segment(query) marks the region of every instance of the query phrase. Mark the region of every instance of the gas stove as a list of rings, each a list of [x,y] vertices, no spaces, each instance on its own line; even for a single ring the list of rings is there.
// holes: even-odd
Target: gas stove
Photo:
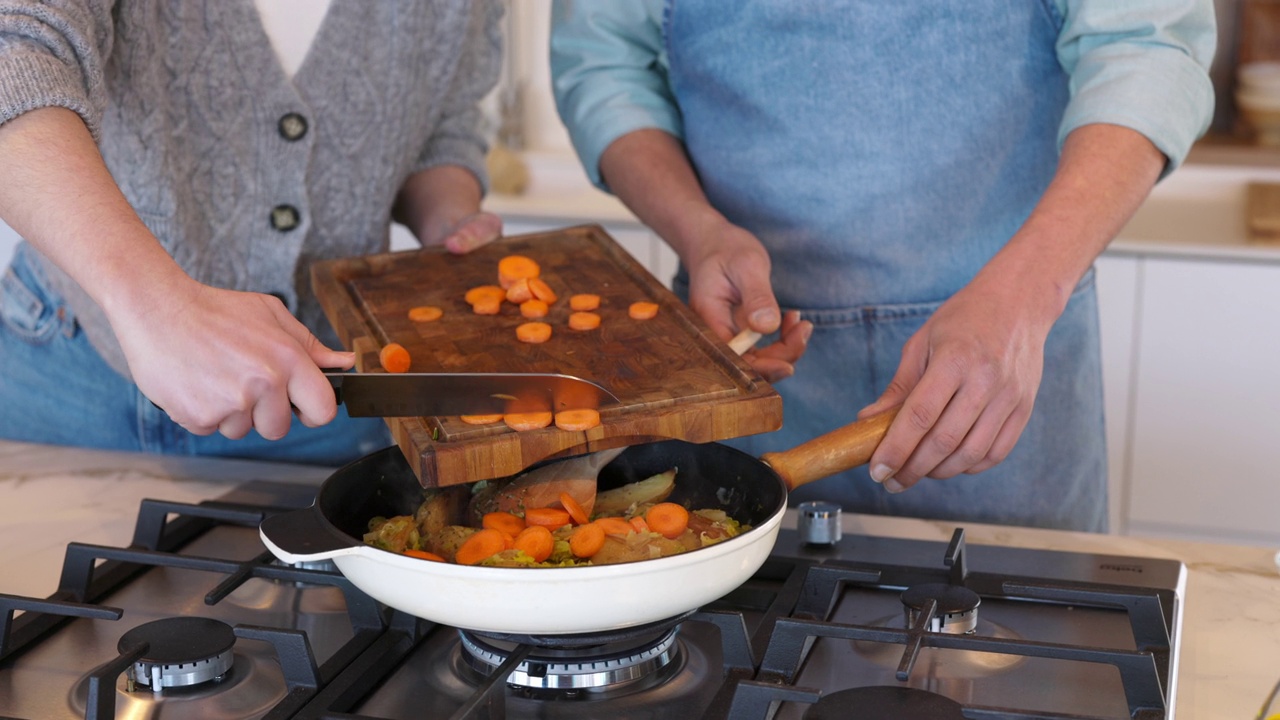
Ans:
[[[313,487],[254,481],[215,501],[193,504],[146,500],[140,508],[133,540],[127,548],[70,543],[57,591],[45,599],[0,595],[0,717],[24,720],[143,718],[285,719],[512,718],[898,718],[1173,719],[1185,568],[1177,561],[965,544],[963,527],[946,543],[832,533],[823,543],[804,542],[795,530],[783,529],[771,557],[750,581],[714,603],[676,618],[622,630],[567,636],[500,635],[448,628],[385,608],[351,585],[331,566],[283,566],[261,545],[256,528],[266,515],[311,504]]]

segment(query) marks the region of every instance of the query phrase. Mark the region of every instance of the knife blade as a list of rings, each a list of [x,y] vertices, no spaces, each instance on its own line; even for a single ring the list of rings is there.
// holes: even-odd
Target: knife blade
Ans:
[[[325,371],[338,401],[346,406],[348,414],[354,417],[420,417],[449,415],[552,411],[577,408],[597,408],[618,402],[618,398],[600,384],[570,375],[546,373],[366,373]]]

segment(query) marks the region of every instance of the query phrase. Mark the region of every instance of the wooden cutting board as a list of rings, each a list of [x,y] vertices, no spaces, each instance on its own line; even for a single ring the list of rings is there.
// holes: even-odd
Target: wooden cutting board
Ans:
[[[321,262],[312,267],[312,287],[345,346],[357,352],[357,367],[363,371],[380,371],[376,352],[388,342],[398,342],[410,352],[413,372],[549,372],[569,374],[599,382],[620,399],[620,404],[601,408],[601,425],[585,432],[567,432],[554,427],[518,433],[501,424],[474,427],[455,417],[387,418],[393,436],[424,486],[445,486],[513,475],[540,461],[624,445],[667,439],[710,442],[775,430],[782,426],[782,400],[775,390],[598,225],[509,237],[461,257],[437,248]],[[515,327],[526,321],[515,304],[505,303],[499,316],[475,315],[463,296],[470,287],[497,283],[497,260],[508,254],[523,254],[540,263],[541,275],[559,296],[544,320],[554,328],[550,341],[531,345],[516,340]],[[602,297],[600,328],[578,332],[567,326],[569,295],[588,292]],[[420,324],[407,318],[410,307],[433,304],[445,312],[439,320]],[[645,321],[629,318],[628,307],[637,300],[658,303],[658,316]]]

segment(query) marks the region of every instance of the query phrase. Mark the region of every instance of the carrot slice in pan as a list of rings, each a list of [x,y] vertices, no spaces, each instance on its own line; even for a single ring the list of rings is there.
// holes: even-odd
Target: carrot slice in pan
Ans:
[[[403,346],[397,343],[389,343],[381,348],[379,352],[379,361],[384,370],[391,373],[400,373],[407,372],[411,364],[410,354]]]
[[[634,319],[644,320],[653,318],[658,314],[659,306],[655,303],[642,301],[633,303],[629,306],[629,316]]]
[[[560,508],[542,507],[544,508],[529,508],[525,510],[525,522],[531,526],[542,526],[553,530],[571,524],[571,518],[568,512]]]
[[[511,428],[517,431],[526,431],[539,429],[547,427],[552,424],[553,414],[549,411],[543,412],[515,413],[507,413],[502,420]]]
[[[519,340],[523,342],[535,344],[545,342],[551,338],[552,333],[552,329],[550,325],[544,322],[536,321],[519,325],[516,329],[516,335]]]
[[[518,536],[526,527],[525,520],[508,512],[500,511],[493,511],[485,514],[482,518],[482,527],[488,529],[494,529],[513,537]]]
[[[629,518],[628,522],[634,529],[638,533],[646,533],[651,531],[644,517],[639,515]]]
[[[668,501],[654,505],[647,511],[645,518],[649,528],[669,539],[673,539],[681,535],[688,526],[689,520],[689,511],[682,506]]]
[[[591,311],[597,309],[600,304],[600,297],[595,294],[583,293],[572,295],[569,299],[570,309],[574,311]]]
[[[474,425],[484,425],[497,423],[502,421],[504,417],[503,414],[498,413],[496,414],[464,415],[460,416],[460,420],[464,423]]]
[[[508,537],[503,533],[492,529],[482,529],[472,534],[459,548],[455,556],[455,560],[458,564],[469,565],[474,565],[507,548]]]
[[[585,431],[600,425],[600,418],[597,410],[586,408],[562,410],[556,413],[554,420],[556,426],[562,430],[571,431]]]
[[[624,536],[637,531],[628,521],[619,517],[608,516],[599,518],[592,522],[598,525],[604,530],[607,535],[616,536]]]
[[[408,316],[410,320],[417,322],[430,322],[441,318],[443,314],[443,310],[435,306],[419,306],[411,308],[408,312]]]
[[[582,331],[587,331],[595,329],[599,327],[601,323],[601,317],[595,313],[582,311],[571,313],[568,319],[568,324],[571,329]]]
[[[540,276],[540,266],[533,259],[520,255],[509,255],[500,259],[498,263],[498,274],[499,284],[504,288],[508,288],[516,281],[522,278],[526,279]]]
[[[533,319],[536,318],[543,318],[548,314],[549,310],[547,303],[534,297],[520,304],[520,309],[522,316]]]
[[[551,532],[546,526],[532,525],[523,530],[514,540],[514,548],[523,551],[536,562],[543,562],[551,555],[554,549],[554,538]]]
[[[534,297],[550,304],[554,303],[559,297],[554,291],[544,280],[539,277],[529,278],[527,282],[529,288]]]
[[[590,520],[587,514],[580,504],[571,496],[566,492],[560,492],[559,497],[560,503],[569,514],[574,523],[581,525],[587,524]]]
[[[606,535],[602,527],[594,524],[588,524],[577,527],[569,539],[571,553],[580,558],[588,558],[596,554],[603,548]]]
[[[426,551],[411,549],[405,549],[403,554],[420,559],[438,562],[446,562],[445,558],[437,554]]]

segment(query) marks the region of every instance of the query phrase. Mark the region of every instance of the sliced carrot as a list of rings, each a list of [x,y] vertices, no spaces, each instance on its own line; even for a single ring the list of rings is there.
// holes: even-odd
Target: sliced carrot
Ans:
[[[507,548],[509,538],[502,532],[491,529],[481,529],[472,534],[458,549],[455,555],[455,560],[458,564],[469,565],[474,565]]]
[[[574,312],[569,315],[568,322],[569,327],[575,330],[586,331],[592,330],[598,328],[602,322],[600,316],[595,313],[582,311],[583,312]]]
[[[502,511],[493,511],[485,514],[482,518],[482,528],[497,530],[513,537],[518,536],[526,526],[524,519],[510,513]]]
[[[379,361],[384,370],[391,373],[402,373],[408,371],[411,364],[411,359],[407,350],[401,345],[397,343],[389,343],[381,348],[379,352]]]
[[[585,294],[575,294],[569,298],[570,309],[574,311],[591,311],[597,309],[600,304],[600,296],[593,294]]]
[[[657,315],[659,307],[656,303],[642,301],[633,303],[629,306],[629,317],[640,320],[651,319]]]
[[[472,304],[472,309],[475,314],[482,315],[496,315],[501,312],[502,298],[482,297],[477,302]]]
[[[626,520],[622,518],[609,516],[598,518],[592,523],[599,525],[607,535],[616,536],[625,536],[637,530]]]
[[[534,297],[543,301],[549,304],[553,303],[558,299],[558,295],[554,291],[544,280],[539,277],[528,278],[528,286]]]
[[[669,539],[673,539],[681,535],[688,526],[689,520],[689,512],[683,506],[669,502],[663,502],[655,505],[648,510],[645,516],[646,521],[651,530],[660,534]]]
[[[546,526],[534,525],[525,528],[514,540],[514,548],[522,551],[531,557],[536,562],[543,562],[550,556],[554,549],[555,540],[550,530]]]
[[[537,321],[520,324],[516,329],[516,334],[518,339],[523,342],[536,344],[545,342],[551,338],[552,333],[552,329],[550,325],[544,322]]]
[[[554,530],[570,524],[571,518],[568,512],[560,508],[546,507],[542,508],[526,508],[524,518],[527,525],[532,526],[541,526]]]
[[[544,301],[534,298],[526,301],[520,304],[520,309],[522,316],[533,319],[545,317],[549,311],[548,304]]]
[[[541,412],[517,413],[507,413],[503,419],[506,425],[516,431],[524,431],[535,430],[547,427],[552,424],[553,414],[549,411]]]
[[[628,523],[634,528],[637,533],[646,533],[651,531],[648,524],[643,516],[636,516],[629,518]]]
[[[512,283],[506,290],[505,299],[514,304],[519,305],[535,297],[530,288],[528,279],[524,278],[519,278]]]
[[[496,414],[467,415],[460,416],[461,421],[467,424],[476,425],[485,425],[500,422],[504,419],[503,414],[498,413]]]
[[[569,514],[574,523],[581,525],[587,524],[590,520],[587,514],[580,504],[571,496],[566,492],[560,492],[559,497],[560,503]]]
[[[486,299],[497,299],[500,301],[505,298],[506,292],[503,288],[495,285],[483,285],[474,287],[468,290],[465,295],[465,299],[468,304],[474,305]]]
[[[602,527],[594,524],[586,524],[578,527],[574,530],[569,540],[571,552],[578,558],[588,558],[594,555],[603,548],[606,535]]]
[[[568,431],[585,431],[600,425],[600,418],[597,410],[586,408],[561,410],[555,414],[554,422],[558,428]]]
[[[411,308],[408,312],[409,319],[415,322],[430,322],[441,318],[443,314],[443,310],[435,306],[419,306]]]
[[[526,279],[540,276],[540,267],[537,262],[525,256],[519,255],[509,255],[500,259],[498,263],[498,274],[499,284],[504,288],[508,288],[517,280],[522,278]]]
[[[413,549],[407,549],[403,551],[405,555],[425,560],[440,562],[446,562],[445,558],[437,554],[425,551]]]

